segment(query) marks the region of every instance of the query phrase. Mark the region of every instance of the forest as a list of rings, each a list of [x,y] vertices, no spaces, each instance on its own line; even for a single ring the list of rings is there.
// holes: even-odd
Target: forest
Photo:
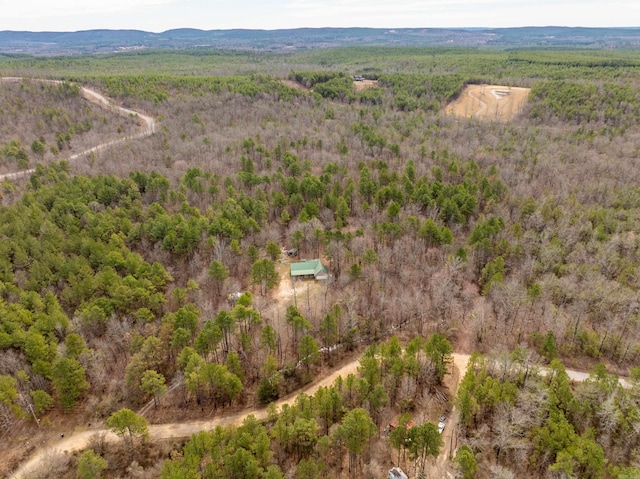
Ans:
[[[396,465],[411,477],[510,478],[640,478],[640,296],[640,172],[640,56],[636,51],[351,47],[298,53],[161,51],[113,55],[52,57],[0,56],[0,76],[24,79],[0,83],[0,174],[25,173],[0,179],[0,470],[5,477],[64,436],[95,431],[87,448],[54,455],[25,478],[254,478],[383,477]],[[508,122],[447,115],[442,110],[471,83],[531,88],[526,105]],[[125,115],[82,98],[80,86],[98,91],[123,107],[157,119],[154,135],[133,138],[142,129],[134,114]],[[291,281],[289,263],[318,257],[326,265],[330,279]],[[218,423],[193,434],[154,439],[155,426],[208,419]],[[350,366],[349,373],[321,386],[320,379]],[[572,381],[568,370],[584,371],[584,381]],[[83,156],[81,152],[108,142],[110,146]],[[353,75],[364,76],[372,85],[359,86]],[[447,418],[444,433],[438,431],[439,416]],[[466,371],[458,362],[469,355]],[[297,249],[294,259],[282,252]]]

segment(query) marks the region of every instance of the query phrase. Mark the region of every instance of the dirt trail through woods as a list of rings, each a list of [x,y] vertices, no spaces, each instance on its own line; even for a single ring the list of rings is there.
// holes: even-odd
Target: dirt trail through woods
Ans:
[[[267,418],[267,409],[263,407],[253,407],[239,413],[229,414],[223,413],[219,416],[211,419],[195,421],[149,425],[149,432],[150,440],[186,438],[202,430],[210,430],[219,425],[241,425],[246,417],[253,414],[258,420]],[[11,475],[9,479],[25,479],[49,458],[62,453],[69,453],[86,449],[95,435],[104,435],[105,443],[123,440],[107,429],[99,428],[89,430],[77,433],[61,439],[36,453],[16,471]],[[298,394],[303,393],[313,395],[321,387],[331,386],[339,375],[345,377],[351,374],[355,374],[359,365],[360,357],[344,365],[300,390],[290,394],[275,403],[280,410],[284,404],[292,405]]]
[[[241,425],[246,417],[253,415],[259,420],[266,419],[268,410],[264,407],[253,407],[239,413],[221,415],[211,419],[195,421],[149,425],[149,435],[151,440],[187,438],[196,433],[203,430],[210,430],[219,425]],[[62,453],[70,453],[87,449],[93,437],[104,435],[105,443],[123,440],[107,429],[99,428],[89,430],[80,432],[61,439],[36,453],[16,471],[11,475],[9,479],[25,479],[48,459]],[[291,405],[295,402],[297,395],[301,393],[312,395],[321,387],[327,387],[332,385],[338,376],[346,377],[350,374],[356,374],[361,357],[360,356],[302,389],[292,393],[276,402],[276,406],[281,409],[284,404]],[[437,460],[438,470],[444,470],[447,460],[455,447],[452,436],[457,429],[457,414],[452,412],[446,426],[443,437],[445,446]],[[451,376],[451,394],[453,395],[461,378],[466,370],[469,355],[453,354],[454,364]]]
[[[436,475],[432,477],[446,478],[448,474],[447,467],[448,461],[453,458],[457,445],[457,436],[459,417],[459,413],[454,405],[447,419],[442,435],[444,447],[436,459],[435,464]],[[466,371],[470,355],[464,354],[457,354],[453,353],[453,364],[450,376],[449,392],[451,401],[457,393],[457,389],[460,382]]]
[[[220,416],[211,419],[194,421],[149,425],[150,440],[175,439],[187,438],[200,431],[212,429],[219,425],[241,425],[246,417],[253,414],[259,421],[267,417],[267,407],[250,407],[241,412],[230,414],[222,412]],[[16,471],[11,475],[9,479],[25,479],[48,459],[58,454],[84,450],[88,447],[93,437],[103,435],[106,442],[123,440],[107,429],[96,428],[77,433],[62,439],[38,451]],[[454,406],[448,418],[443,434],[444,448],[435,461],[435,468],[440,478],[449,477],[447,463],[454,457],[457,446],[457,437],[459,414]],[[326,376],[318,379],[306,387],[292,393],[276,402],[276,406],[281,409],[284,404],[293,405],[298,394],[314,395],[320,387],[327,387],[333,384],[338,376],[346,377],[350,374],[356,374],[361,356],[336,369]],[[470,355],[453,353],[453,366],[447,380],[451,399],[456,395],[458,386],[466,371]],[[566,370],[571,380],[582,381],[589,376],[585,372]],[[621,378],[621,384],[625,387],[629,387],[629,383]]]
[[[67,161],[71,162],[79,158],[112,146],[123,143],[127,141],[147,137],[153,135],[157,130],[157,123],[155,119],[142,113],[115,105],[112,100],[93,90],[84,87],[80,87],[80,93],[83,98],[90,102],[98,105],[102,108],[113,111],[127,117],[133,116],[139,119],[140,126],[145,127],[140,133],[104,143],[66,158]],[[0,82],[19,82],[24,80],[54,84],[60,84],[64,82],[57,80],[35,79],[28,79],[20,77],[1,77]],[[35,172],[34,168],[17,172],[9,173],[0,175],[0,181],[6,179],[14,179],[27,176]]]

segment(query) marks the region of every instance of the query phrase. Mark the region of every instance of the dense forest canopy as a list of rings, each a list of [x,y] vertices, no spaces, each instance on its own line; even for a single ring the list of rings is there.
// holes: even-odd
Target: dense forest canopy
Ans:
[[[60,466],[63,475],[94,465],[109,477],[318,477],[323,474],[377,474],[390,464],[429,469],[442,448],[434,421],[454,403],[460,412],[459,459],[450,464],[466,477],[635,477],[639,460],[626,436],[637,430],[636,383],[627,391],[616,386],[612,372],[636,378],[639,357],[640,201],[638,160],[640,131],[640,58],[636,52],[375,48],[320,50],[306,53],[172,52],[50,58],[0,57],[1,75],[65,79],[55,86],[31,80],[0,84],[0,173],[34,171],[0,182],[0,410],[3,437],[13,438],[47,420],[52,431],[60,417],[99,422],[111,421],[137,455],[125,459],[98,447]],[[242,406],[268,405],[360,352],[360,374],[258,420],[202,433],[175,447],[166,463],[144,443],[145,426],[132,411],[143,410],[151,421],[196,417],[206,409],[221,416]],[[474,83],[531,87],[527,104],[513,119],[504,122],[444,115],[444,106]],[[157,118],[158,132],[146,138],[129,138],[141,128],[134,115],[125,116],[82,99],[78,84],[98,90],[125,107]],[[296,248],[301,259],[322,258],[331,276],[327,282],[291,283],[284,249]],[[434,407],[447,384],[451,352],[487,354],[473,357],[456,399]],[[423,447],[410,449],[400,433],[384,435],[384,423],[405,412],[421,419],[411,434]],[[595,370],[590,380],[573,388],[560,363]],[[124,141],[72,161],[69,157],[115,137]],[[135,460],[146,476],[123,471]],[[373,83],[365,88],[351,78],[357,73]],[[553,374],[538,373],[546,363]]]
[[[337,72],[361,73],[368,77],[374,77],[381,73],[422,74],[457,74],[493,82],[506,82],[527,86],[535,79],[610,80],[637,83],[640,66],[640,53],[635,49],[613,49],[607,50],[585,49],[560,50],[554,49],[504,49],[449,47],[393,47],[382,46],[321,49],[304,52],[280,52],[235,50],[151,50],[93,55],[73,55],[46,57],[34,57],[26,55],[0,55],[0,75],[5,76],[25,75],[40,78],[44,77],[67,78],[100,75],[158,75],[183,76],[197,75],[214,76],[245,75],[253,73],[264,73],[283,78],[292,71],[312,71],[323,70]]]

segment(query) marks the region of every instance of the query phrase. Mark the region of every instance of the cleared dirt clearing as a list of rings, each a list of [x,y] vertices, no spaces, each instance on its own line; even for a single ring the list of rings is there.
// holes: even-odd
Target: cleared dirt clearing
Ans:
[[[365,89],[374,87],[378,87],[378,80],[364,80],[360,81],[353,81],[355,91],[359,92]],[[312,91],[312,89],[306,87],[300,83],[290,80],[281,80],[282,83],[292,88],[305,91]]]
[[[360,81],[354,81],[354,84],[356,91],[361,91],[365,89],[374,87],[378,87],[378,81],[376,80],[364,80]]]
[[[444,112],[448,114],[470,118],[472,117],[483,120],[490,120],[505,121],[510,119],[520,112],[527,99],[530,89],[519,87],[513,87],[494,85],[467,85],[458,98],[453,102],[446,106]]]

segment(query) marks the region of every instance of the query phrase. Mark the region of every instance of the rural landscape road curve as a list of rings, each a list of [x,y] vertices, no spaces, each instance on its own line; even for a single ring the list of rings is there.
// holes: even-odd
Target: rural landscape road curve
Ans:
[[[259,420],[267,418],[267,407],[254,407],[235,414],[222,414],[211,419],[185,422],[149,425],[149,434],[150,440],[157,440],[179,438],[187,438],[196,433],[203,430],[210,430],[219,425],[241,425],[245,418],[252,414]],[[28,461],[24,463],[11,475],[9,479],[26,479],[29,473],[33,472],[48,458],[61,453],[80,451],[88,447],[92,438],[97,435],[104,435],[105,442],[113,442],[122,439],[107,429],[96,428],[68,436],[54,444],[35,453]],[[284,404],[293,405],[298,394],[303,393],[313,395],[321,387],[326,387],[332,385],[337,377],[356,373],[359,365],[360,356],[302,389],[294,392],[276,402],[276,406],[281,409]]]
[[[67,161],[71,162],[79,158],[112,146],[131,140],[147,137],[153,135],[157,130],[157,122],[153,117],[145,115],[139,112],[116,105],[112,100],[93,90],[80,86],[80,92],[82,97],[88,101],[98,105],[102,108],[113,111],[121,115],[129,117],[132,116],[137,117],[144,128],[142,132],[104,143],[78,153],[66,158]],[[36,169],[29,169],[0,175],[0,181],[6,179],[10,180],[23,177],[33,173]],[[20,77],[1,77],[0,82],[19,82],[27,79]],[[35,79],[30,78],[27,80],[38,82],[56,84],[64,83],[59,80]]]
[[[203,420],[149,425],[149,434],[150,440],[174,439],[187,438],[196,433],[203,430],[210,430],[219,425],[240,425],[250,415],[254,415],[259,421],[267,418],[267,407],[252,407],[238,413],[230,414],[223,413],[215,418]],[[88,447],[92,438],[98,435],[104,435],[105,442],[114,442],[122,439],[107,429],[97,428],[71,435],[48,447],[37,452],[17,470],[11,475],[9,479],[26,479],[29,473],[34,472],[46,459],[61,453],[81,451]],[[345,377],[351,374],[356,374],[361,357],[360,356],[350,362],[336,369],[327,375],[277,401],[276,405],[279,410],[284,404],[293,405],[298,394],[314,395],[319,388],[331,386],[339,375]],[[446,469],[446,463],[452,456],[457,446],[454,441],[454,434],[457,429],[458,414],[454,406],[450,414],[443,434],[444,448],[436,460],[437,471],[444,472]],[[452,353],[454,367],[452,371],[456,388],[466,371],[470,355]],[[566,370],[571,380],[582,381],[587,378],[588,374],[580,371]],[[629,383],[621,378],[621,384],[625,387],[629,387]]]

